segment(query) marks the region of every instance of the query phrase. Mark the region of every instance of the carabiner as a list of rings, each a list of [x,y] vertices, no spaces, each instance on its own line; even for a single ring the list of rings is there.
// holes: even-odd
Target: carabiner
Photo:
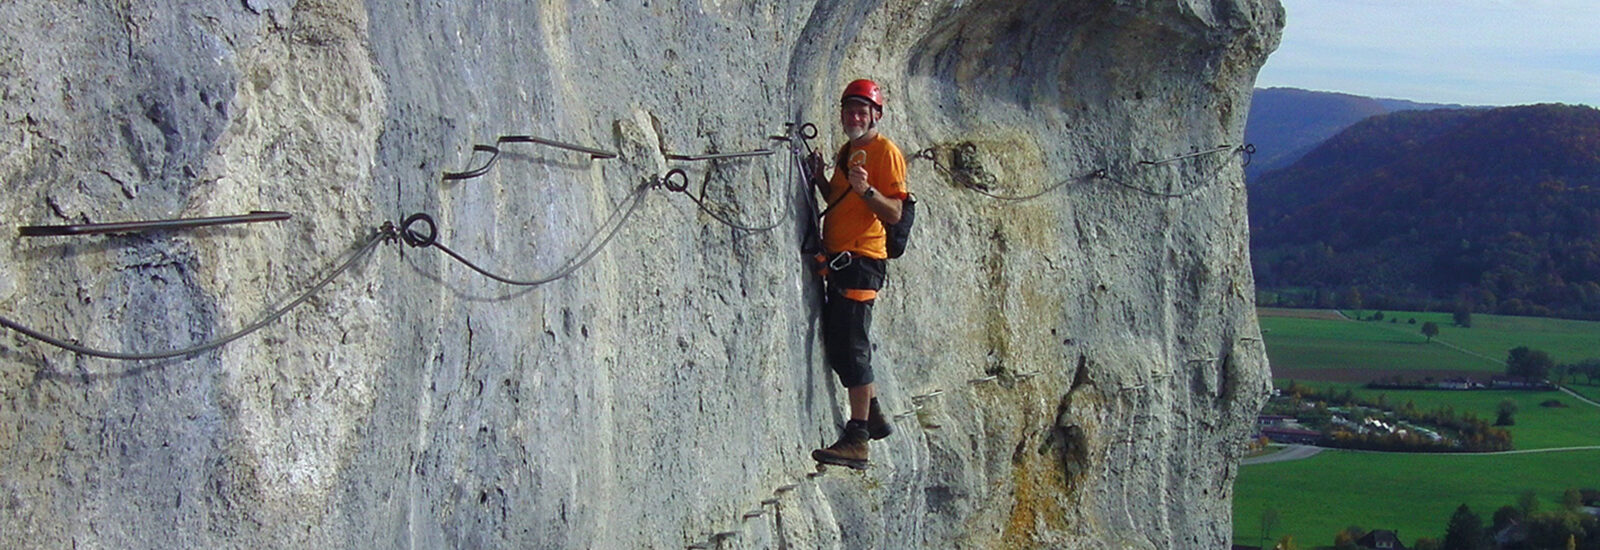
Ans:
[[[850,155],[847,165],[851,168],[865,165],[867,161],[867,155],[865,149],[858,149]]]
[[[837,272],[852,265],[853,261],[853,254],[849,251],[843,251],[833,257],[827,264],[830,270]]]

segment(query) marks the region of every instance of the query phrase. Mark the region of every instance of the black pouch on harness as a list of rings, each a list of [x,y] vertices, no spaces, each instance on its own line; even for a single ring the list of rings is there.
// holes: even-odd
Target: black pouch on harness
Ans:
[[[887,253],[889,258],[894,259],[902,256],[909,242],[916,212],[916,200],[914,195],[908,194],[902,202],[900,222],[893,224],[885,224]]]

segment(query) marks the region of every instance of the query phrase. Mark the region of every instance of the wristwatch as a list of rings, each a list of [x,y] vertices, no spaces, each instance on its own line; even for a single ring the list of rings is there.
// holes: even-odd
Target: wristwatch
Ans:
[[[875,188],[870,187],[859,195],[863,198],[870,198],[876,195],[876,191]]]

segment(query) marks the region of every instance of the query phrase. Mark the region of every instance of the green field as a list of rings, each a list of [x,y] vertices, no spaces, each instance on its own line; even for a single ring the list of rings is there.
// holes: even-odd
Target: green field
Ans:
[[[1510,349],[1523,345],[1547,352],[1558,363],[1572,362],[1600,356],[1600,322],[1484,315],[1474,315],[1472,328],[1453,327],[1449,313],[1386,312],[1385,321],[1360,321],[1296,318],[1264,313],[1259,320],[1275,378],[1305,378],[1309,371],[1327,371],[1328,380],[1353,382],[1370,380],[1373,376],[1356,381],[1354,371],[1380,370],[1415,375],[1420,371],[1473,371],[1487,375],[1503,372],[1503,363]],[[1431,344],[1420,332],[1421,324],[1432,321],[1440,327],[1440,333]],[[1371,311],[1349,311],[1349,316],[1371,316]]]
[[[1600,356],[1600,323],[1483,315],[1473,315],[1474,328],[1455,328],[1448,313],[1385,312],[1386,320],[1377,322],[1303,318],[1291,312],[1275,312],[1259,317],[1276,384],[1281,388],[1289,381],[1321,387],[1348,388],[1372,401],[1380,394],[1392,405],[1410,401],[1425,410],[1448,406],[1492,421],[1500,401],[1510,398],[1518,404],[1517,425],[1510,427],[1516,450],[1600,445],[1600,409],[1559,392],[1365,390],[1361,383],[1399,373],[1411,378],[1452,375],[1468,370],[1474,377],[1501,373],[1508,350],[1521,345],[1548,352],[1558,364]],[[1441,536],[1453,509],[1464,502],[1487,521],[1498,507],[1515,503],[1523,491],[1534,490],[1550,510],[1566,488],[1600,488],[1600,450],[1506,455],[1432,454],[1391,454],[1326,451],[1308,460],[1241,467],[1235,487],[1234,530],[1237,543],[1259,544],[1261,514],[1269,505],[1278,511],[1280,527],[1271,538],[1292,533],[1303,549],[1330,547],[1337,532],[1350,525],[1397,530],[1407,546],[1421,536]],[[1600,386],[1569,383],[1569,388],[1600,402]],[[1442,331],[1432,344],[1420,334],[1420,325],[1432,320]],[[1541,408],[1541,401],[1559,399],[1567,408]],[[1370,316],[1368,312],[1344,312],[1349,316]]]
[[[1521,345],[1547,352],[1557,363],[1574,362],[1588,358],[1600,357],[1600,322],[1556,319],[1491,315],[1473,315],[1471,328],[1454,327],[1450,313],[1385,312],[1386,317],[1399,317],[1399,323],[1391,323],[1387,320],[1362,324],[1386,326],[1401,332],[1408,332],[1420,339],[1420,325],[1431,320],[1439,326],[1440,332],[1436,339],[1503,362],[1509,350]],[[1370,315],[1371,311],[1359,312],[1350,311],[1348,315]],[[1407,319],[1417,319],[1417,326],[1407,325]]]
[[[1255,545],[1259,540],[1262,511],[1270,506],[1278,511],[1280,528],[1272,533],[1273,538],[1292,533],[1302,549],[1331,546],[1336,533],[1348,526],[1396,530],[1408,548],[1420,536],[1442,537],[1451,512],[1463,502],[1487,521],[1500,506],[1515,504],[1523,491],[1534,490],[1542,500],[1541,509],[1557,509],[1561,492],[1567,488],[1600,486],[1600,450],[1508,455],[1407,455],[1328,451],[1306,460],[1242,467],[1235,485],[1234,536],[1237,543]]]
[[[1260,321],[1268,355],[1275,372],[1303,369],[1443,370],[1468,370],[1488,372],[1503,372],[1504,364],[1465,353],[1437,343],[1428,343],[1418,329],[1409,331],[1384,323],[1269,317],[1262,317]]]

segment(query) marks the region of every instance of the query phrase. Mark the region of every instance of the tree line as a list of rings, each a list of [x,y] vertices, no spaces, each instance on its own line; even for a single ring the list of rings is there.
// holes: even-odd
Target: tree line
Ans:
[[[1526,550],[1549,549],[1600,550],[1600,519],[1584,510],[1585,503],[1600,504],[1600,490],[1570,488],[1563,492],[1560,509],[1542,511],[1536,494],[1531,491],[1523,493],[1516,505],[1505,505],[1495,511],[1489,523],[1463,503],[1453,513],[1442,538],[1424,537],[1417,539],[1413,550]]]

